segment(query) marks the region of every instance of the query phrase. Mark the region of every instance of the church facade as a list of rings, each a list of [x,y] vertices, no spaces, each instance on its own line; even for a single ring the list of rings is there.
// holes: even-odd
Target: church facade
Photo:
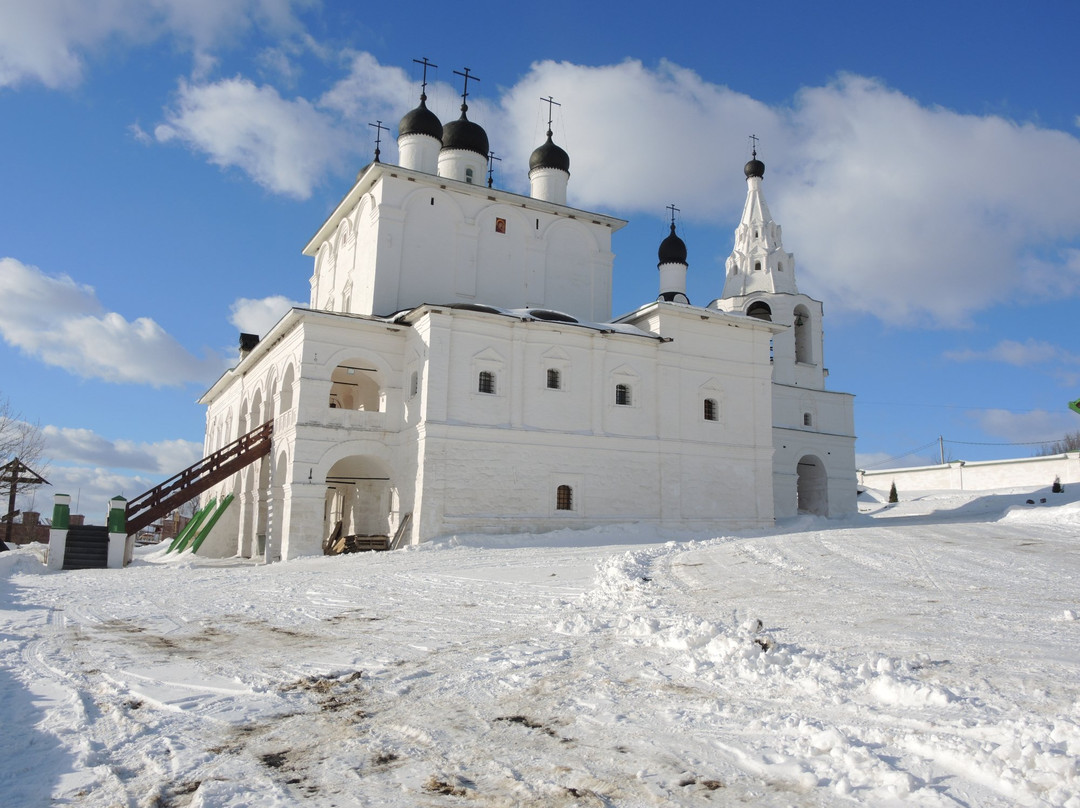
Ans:
[[[272,419],[273,452],[221,483],[204,497],[236,497],[202,547],[204,554],[289,558],[318,553],[330,535],[392,537],[410,544],[449,534],[535,532],[640,521],[672,529],[720,531],[767,527],[799,510],[836,516],[856,509],[852,397],[825,390],[820,303],[797,292],[793,257],[784,250],[760,189],[765,167],[756,158],[747,165],[748,196],[721,296],[704,308],[686,299],[686,247],[673,228],[659,250],[660,296],[632,313],[612,319],[612,236],[625,221],[568,206],[569,156],[548,137],[531,155],[527,197],[483,185],[489,151],[487,134],[462,111],[459,120],[444,124],[421,102],[399,123],[399,164],[370,163],[303,251],[314,260],[309,308],[293,308],[263,337],[244,346],[240,361],[199,400],[208,406],[205,452],[211,452]]]

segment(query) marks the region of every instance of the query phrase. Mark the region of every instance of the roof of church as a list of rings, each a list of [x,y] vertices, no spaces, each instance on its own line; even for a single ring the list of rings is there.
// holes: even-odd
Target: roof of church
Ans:
[[[401,120],[399,124],[399,137],[409,134],[426,134],[441,141],[443,136],[443,125],[435,114],[426,107],[426,95],[422,93],[419,106],[407,113]]]
[[[745,164],[744,168],[744,172],[747,178],[754,177],[762,178],[765,171],[765,167],[764,163],[756,158],[756,152],[755,150],[753,159]]]
[[[553,168],[562,170],[569,173],[570,159],[566,151],[554,143],[552,139],[552,131],[548,129],[546,142],[532,152],[529,163],[530,171],[539,168]]]
[[[471,151],[481,155],[486,159],[489,154],[489,143],[487,134],[481,126],[467,119],[467,104],[461,104],[461,116],[458,120],[449,122],[442,127],[442,137],[443,149],[459,149]]]
[[[658,250],[658,258],[660,264],[671,263],[676,263],[687,264],[687,248],[683,240],[676,234],[674,221],[670,226],[670,234],[662,241]]]

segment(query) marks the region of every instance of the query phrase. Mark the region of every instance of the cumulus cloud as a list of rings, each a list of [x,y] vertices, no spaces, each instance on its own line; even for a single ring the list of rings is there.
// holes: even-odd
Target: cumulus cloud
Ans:
[[[158,474],[172,474],[190,465],[202,457],[202,444],[180,439],[160,441],[151,443],[122,440],[110,440],[88,429],[60,427],[49,425],[41,428],[45,443],[45,452],[54,463],[68,464],[77,463]]]
[[[239,298],[230,306],[229,322],[241,332],[264,336],[292,307],[306,307],[307,303],[291,300],[284,296],[279,295],[258,299]]]
[[[826,86],[803,88],[792,103],[772,107],[666,60],[653,67],[629,59],[616,65],[585,66],[562,62],[538,62],[512,86],[470,97],[470,118],[485,126],[498,156],[497,181],[501,187],[526,192],[527,156],[542,142],[548,119],[543,97],[555,96],[555,140],[571,154],[570,203],[623,215],[656,214],[674,200],[687,220],[724,223],[715,243],[689,245],[696,254],[722,260],[730,249],[730,222],[738,216],[746,193],[741,167],[748,157],[748,134],[758,134],[767,168],[765,193],[785,235],[785,248],[795,251],[801,288],[829,302],[831,310],[867,313],[891,323],[964,326],[974,313],[1002,302],[1068,298],[1080,294],[1080,140],[1075,135],[993,116],[973,116],[923,104],[874,80],[846,74]],[[304,199],[329,175],[350,171],[371,156],[371,120],[395,121],[414,104],[417,88],[402,69],[380,65],[369,53],[350,53],[346,75],[315,100],[282,97],[275,88],[238,77],[213,83],[181,84],[177,102],[155,134],[159,140],[180,140],[221,166],[238,168],[272,191]],[[445,122],[457,115],[456,89],[434,83],[429,104]],[[393,129],[382,145],[384,160],[394,161]]]
[[[166,122],[156,127],[155,136],[160,142],[179,141],[207,154],[210,162],[223,168],[237,167],[268,190],[301,199],[309,198],[313,188],[326,174],[344,168],[347,157],[357,149],[345,129],[337,125],[334,119],[303,98],[285,99],[270,85],[257,86],[249,80],[237,77],[207,84],[193,84],[181,80],[176,106],[167,113]]]
[[[0,262],[0,334],[6,342],[50,365],[62,368],[78,376],[120,383],[148,384],[156,387],[181,385],[194,382],[205,383],[215,378],[224,368],[223,359],[210,356],[200,359],[192,355],[152,319],[143,317],[130,321],[118,313],[105,310],[92,287],[79,284],[66,275],[54,277],[12,258],[2,258]],[[55,316],[58,311],[66,312],[64,317]]]
[[[1049,412],[1042,410],[1036,410],[1025,412],[1015,412],[999,409],[993,409],[969,413],[977,422],[983,431],[1004,441],[1018,443],[1050,443],[1075,430],[1075,416],[1063,408],[1061,412]]]
[[[53,89],[74,86],[84,77],[87,56],[118,44],[146,44],[167,36],[177,45],[193,51],[197,63],[206,64],[209,49],[230,42],[247,30],[257,27],[277,33],[300,33],[295,10],[314,4],[312,0],[49,0],[45,2],[7,2],[0,4],[0,87],[36,82]]]

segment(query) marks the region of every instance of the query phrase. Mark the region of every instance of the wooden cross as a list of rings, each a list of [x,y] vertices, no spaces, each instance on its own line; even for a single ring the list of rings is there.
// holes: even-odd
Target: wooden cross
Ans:
[[[0,542],[0,552],[8,550],[6,543],[11,541],[14,518],[18,513],[15,509],[17,486],[21,484],[50,484],[44,479],[15,457],[12,461],[0,468],[0,483],[9,483],[9,498],[8,513],[4,518],[7,522],[4,542]]]

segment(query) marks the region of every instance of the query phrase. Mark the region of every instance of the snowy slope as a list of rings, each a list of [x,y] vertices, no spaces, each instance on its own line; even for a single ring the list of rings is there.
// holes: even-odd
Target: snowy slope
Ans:
[[[840,521],[795,519],[774,531],[696,541],[673,541],[633,527],[526,537],[465,537],[394,553],[310,559],[273,565],[167,558],[155,547],[126,570],[49,573],[28,550],[0,555],[0,805],[172,806],[665,805],[1080,806],[1080,507],[1070,491],[1028,507],[1029,492],[931,493],[891,506],[865,496],[860,516]]]

